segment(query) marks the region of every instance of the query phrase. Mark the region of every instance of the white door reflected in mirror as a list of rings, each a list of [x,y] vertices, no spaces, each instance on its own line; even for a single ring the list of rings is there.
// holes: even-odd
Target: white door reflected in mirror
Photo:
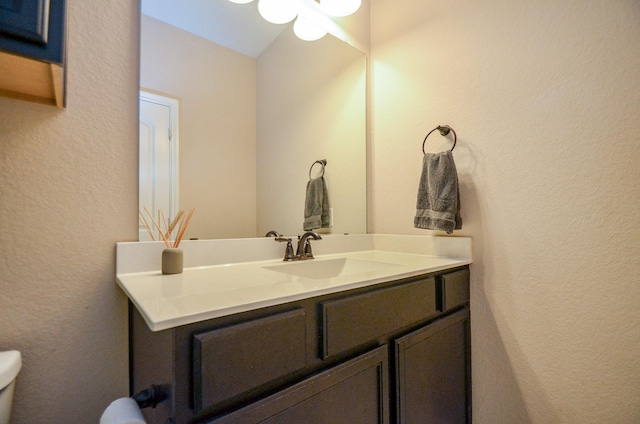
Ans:
[[[139,208],[143,213],[146,209],[156,217],[160,208],[167,218],[175,216],[178,210],[178,115],[179,102],[175,99],[143,91],[140,91],[139,143]],[[151,240],[149,235],[143,226],[139,223],[139,241]]]

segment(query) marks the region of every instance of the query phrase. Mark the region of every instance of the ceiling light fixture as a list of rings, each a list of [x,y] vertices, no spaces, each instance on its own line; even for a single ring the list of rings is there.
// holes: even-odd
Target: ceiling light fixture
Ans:
[[[287,0],[258,0],[258,11],[263,18],[269,22],[276,24],[284,24],[293,20],[297,15],[297,11],[292,7],[292,3]]]
[[[299,15],[294,23],[293,28],[295,34],[299,38],[305,41],[315,41],[323,37],[327,34],[326,30],[309,18]]]
[[[270,23],[279,24],[285,24],[296,18],[293,28],[295,34],[302,40],[311,41],[320,39],[329,32],[341,39],[345,39],[342,28],[328,16],[343,17],[352,14],[358,10],[361,5],[361,0],[258,0],[257,9],[261,16]],[[233,3],[242,4],[250,3],[254,0],[228,0]]]

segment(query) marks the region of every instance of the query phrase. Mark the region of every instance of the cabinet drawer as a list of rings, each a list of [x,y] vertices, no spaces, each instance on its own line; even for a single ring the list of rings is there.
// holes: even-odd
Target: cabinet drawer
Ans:
[[[429,317],[436,312],[435,289],[435,281],[433,277],[421,280],[346,298],[321,303],[323,344],[322,357],[326,358],[377,339],[385,335]]]
[[[225,401],[231,401],[236,397],[306,366],[306,321],[304,309],[290,311],[251,321],[194,335],[193,340],[193,383],[194,407],[197,412]]]
[[[444,312],[468,302],[470,298],[470,291],[469,282],[470,276],[468,268],[461,270],[446,274],[438,277],[437,293],[438,305],[438,310]]]

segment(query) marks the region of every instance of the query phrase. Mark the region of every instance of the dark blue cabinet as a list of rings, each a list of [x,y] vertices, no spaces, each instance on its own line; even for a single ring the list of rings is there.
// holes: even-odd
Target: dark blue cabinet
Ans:
[[[65,0],[0,0],[0,50],[6,52],[45,62],[63,65],[64,55]]]
[[[66,0],[0,0],[0,96],[55,106],[62,108],[65,102],[65,74],[64,70],[65,52],[65,20]]]

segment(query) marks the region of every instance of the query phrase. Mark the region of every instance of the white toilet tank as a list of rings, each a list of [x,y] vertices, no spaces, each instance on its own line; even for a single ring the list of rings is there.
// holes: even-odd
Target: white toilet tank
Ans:
[[[14,389],[15,384],[15,380],[22,366],[22,361],[20,352],[16,351],[5,351],[0,353],[0,424],[9,424],[10,420],[11,409]]]

